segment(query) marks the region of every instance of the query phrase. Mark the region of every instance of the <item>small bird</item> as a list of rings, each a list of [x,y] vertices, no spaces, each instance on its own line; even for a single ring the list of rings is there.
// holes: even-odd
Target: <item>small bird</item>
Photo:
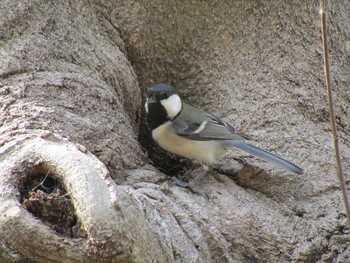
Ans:
[[[161,147],[168,151],[181,156],[199,161],[203,166],[204,170],[208,171],[210,167],[221,154],[233,147],[237,148],[267,161],[275,164],[287,170],[300,175],[303,174],[303,169],[294,164],[271,153],[256,147],[245,142],[246,136],[238,133],[233,126],[213,115],[191,106],[183,102],[174,88],[166,84],[157,84],[148,89],[147,100],[145,104],[145,108],[147,117],[147,123],[153,138]]]

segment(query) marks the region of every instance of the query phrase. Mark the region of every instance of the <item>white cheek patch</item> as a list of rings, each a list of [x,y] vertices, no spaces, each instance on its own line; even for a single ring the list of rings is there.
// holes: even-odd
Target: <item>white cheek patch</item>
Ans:
[[[168,116],[172,118],[174,117],[181,111],[182,107],[182,103],[180,97],[176,94],[174,94],[169,97],[169,98],[162,100],[161,99],[161,103],[167,112]]]
[[[144,107],[145,105],[145,110],[148,115],[148,105],[147,100],[145,104]]]

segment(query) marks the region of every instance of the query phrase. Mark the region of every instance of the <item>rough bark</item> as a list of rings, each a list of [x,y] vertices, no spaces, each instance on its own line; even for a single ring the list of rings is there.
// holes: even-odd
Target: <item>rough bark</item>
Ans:
[[[132,1],[14,1],[0,2],[0,91],[1,95],[0,138],[0,259],[5,262],[274,262],[345,262],[350,260],[349,234],[335,170],[324,85],[318,9],[318,3],[310,1],[187,1]],[[199,171],[198,167],[180,162],[178,158],[161,151],[151,141],[143,119],[143,97],[147,86],[164,81],[175,86],[186,101],[214,113],[255,138],[254,144],[292,160],[305,169],[305,176],[296,176],[237,151],[223,156],[216,167],[199,185],[202,195],[171,184],[166,175],[191,176]],[[345,171],[349,170],[350,134],[350,94],[348,88],[350,84],[350,7],[342,1],[333,1],[329,8],[332,70]],[[40,180],[48,177],[58,180],[64,189],[50,191],[39,201],[44,203],[52,197],[72,203],[76,219],[68,232],[58,233],[51,218],[36,217],[25,209],[24,197],[33,207],[41,194],[35,186],[39,181],[40,189],[45,190]],[[24,191],[36,190],[35,194],[23,196]]]

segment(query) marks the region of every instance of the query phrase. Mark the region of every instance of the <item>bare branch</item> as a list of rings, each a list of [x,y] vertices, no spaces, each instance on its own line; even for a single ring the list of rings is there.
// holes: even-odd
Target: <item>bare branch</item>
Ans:
[[[332,91],[330,78],[329,61],[329,52],[327,38],[327,33],[326,16],[324,0],[320,0],[320,10],[322,30],[322,34],[324,55],[324,67],[326,83],[328,94],[329,105],[330,113],[330,120],[332,128],[333,137],[335,154],[337,170],[337,172],[340,183],[342,193],[349,226],[350,228],[350,209],[349,202],[346,190],[346,186],[345,179],[342,168],[342,164],[340,154],[339,136],[337,132],[335,112],[334,107]]]

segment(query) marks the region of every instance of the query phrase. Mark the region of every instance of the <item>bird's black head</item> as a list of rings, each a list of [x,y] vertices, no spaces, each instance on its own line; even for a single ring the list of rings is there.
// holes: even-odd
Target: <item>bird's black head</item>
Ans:
[[[180,98],[175,89],[170,86],[166,84],[158,84],[148,89],[147,100],[145,106],[147,117],[147,122],[150,129],[152,130],[158,127],[168,121],[173,119],[181,112],[182,108],[182,103]]]

